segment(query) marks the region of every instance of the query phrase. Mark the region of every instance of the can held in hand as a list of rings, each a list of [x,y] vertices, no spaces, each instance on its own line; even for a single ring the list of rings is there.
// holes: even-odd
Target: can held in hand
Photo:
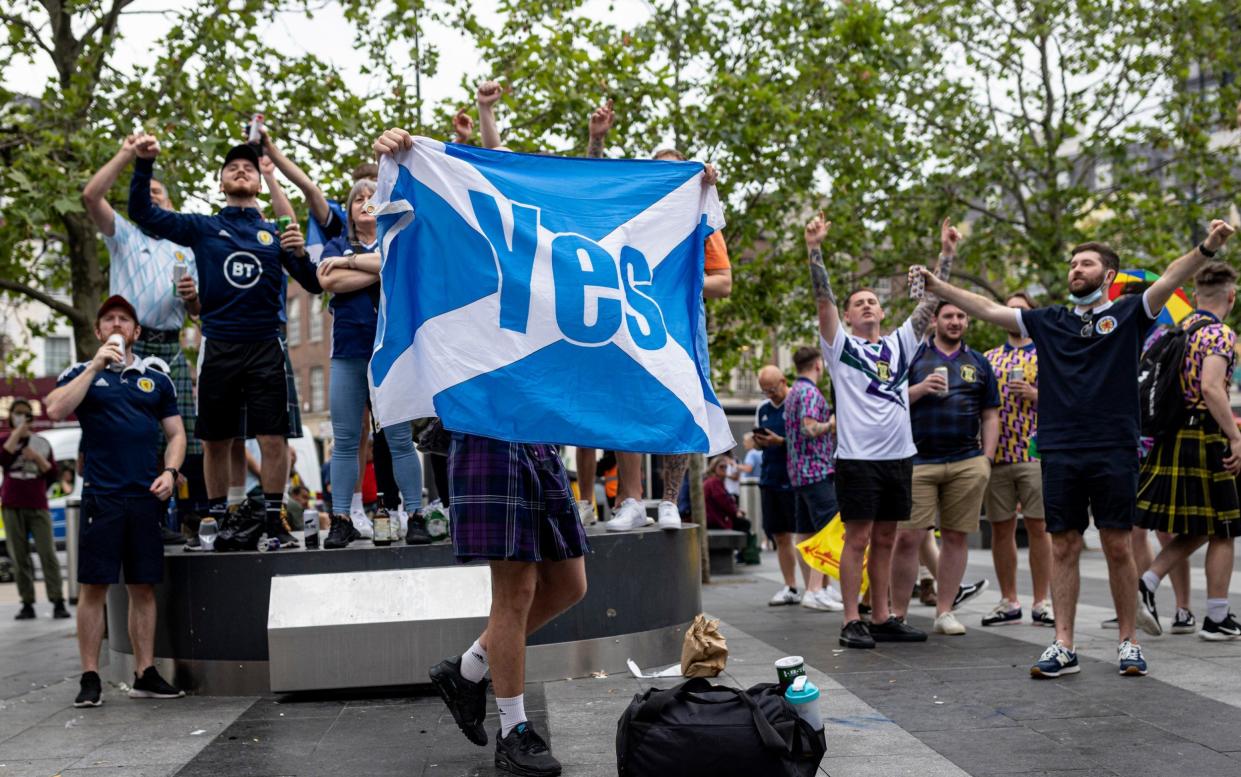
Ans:
[[[786,656],[776,661],[775,666],[779,685],[782,690],[788,688],[797,677],[805,676],[804,659],[802,656]]]
[[[281,235],[288,228],[292,221],[291,217],[285,215],[283,216],[279,216],[276,220],[278,231]]]
[[[911,299],[922,299],[925,292],[925,278],[921,271],[922,267],[914,267],[909,270],[908,279],[909,295]]]
[[[1025,376],[1023,367],[1015,367],[1008,372],[1008,381],[1013,382],[1024,381]]]
[[[942,365],[936,367],[933,372],[943,378],[946,384],[948,384],[949,378],[949,372],[947,367]],[[942,398],[948,396],[949,391],[947,389],[936,392],[936,396]]]

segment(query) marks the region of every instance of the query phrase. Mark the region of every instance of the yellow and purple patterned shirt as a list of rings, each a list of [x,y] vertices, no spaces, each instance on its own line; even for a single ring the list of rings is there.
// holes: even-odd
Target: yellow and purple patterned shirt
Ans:
[[[1181,327],[1187,330],[1205,318],[1211,318],[1217,322],[1205,326],[1191,336],[1186,346],[1186,356],[1181,375],[1181,386],[1186,406],[1192,409],[1200,409],[1205,408],[1201,390],[1202,368],[1207,355],[1218,355],[1227,359],[1227,368],[1224,374],[1225,388],[1232,373],[1235,359],[1236,334],[1227,324],[1221,323],[1210,314],[1196,311],[1181,322]]]
[[[1031,344],[1019,348],[1006,343],[985,353],[994,371],[1001,395],[999,440],[995,459],[996,463],[1017,463],[1033,461],[1029,453],[1030,438],[1037,432],[1037,408],[1033,403],[1019,398],[1008,389],[1011,371],[1020,368],[1024,373],[1024,381],[1037,388],[1038,384],[1037,357],[1035,346]]]

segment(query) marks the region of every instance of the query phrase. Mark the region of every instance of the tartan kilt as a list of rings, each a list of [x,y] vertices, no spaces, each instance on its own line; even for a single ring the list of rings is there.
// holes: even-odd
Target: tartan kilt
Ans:
[[[528,562],[558,561],[582,556],[590,549],[565,470],[553,445],[513,443],[469,434],[453,433],[448,458],[451,513],[450,530],[456,558],[463,562],[475,559],[504,560]]]
[[[1137,497],[1136,526],[1183,535],[1227,538],[1241,536],[1241,510],[1239,506],[1237,480],[1222,464],[1230,449],[1213,418],[1204,413],[1192,414],[1176,435],[1159,439],[1142,463]]]
[[[202,453],[202,443],[195,437],[196,414],[195,388],[191,375],[189,364],[179,343],[154,343],[137,340],[132,347],[134,354],[141,357],[155,356],[169,364],[171,379],[175,387],[178,412],[182,417],[187,439],[186,455],[198,455]],[[161,454],[164,447],[161,440]]]

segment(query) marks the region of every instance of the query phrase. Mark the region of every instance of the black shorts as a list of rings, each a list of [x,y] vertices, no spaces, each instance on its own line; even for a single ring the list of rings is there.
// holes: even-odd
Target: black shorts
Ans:
[[[250,343],[234,343],[205,339],[199,369],[197,438],[208,441],[230,440],[239,436],[285,435],[289,432],[288,381],[285,351],[280,341],[274,338]]]
[[[774,487],[760,486],[762,517],[763,526],[766,533],[772,535],[791,533],[796,532],[796,500],[793,490],[789,488],[782,489]]]
[[[1053,533],[1069,531],[1085,532],[1092,515],[1096,528],[1129,529],[1134,525],[1140,461],[1135,448],[1080,449],[1041,452],[1042,476],[1046,530]]]
[[[124,570],[124,582],[130,584],[157,584],[163,581],[163,558],[164,550],[160,528],[168,506],[150,494],[124,495],[105,495],[83,494],[81,501],[78,560],[78,582],[92,584],[113,584],[121,582],[120,572]]]
[[[909,520],[912,508],[912,481],[913,457],[899,460],[837,460],[836,465],[835,483],[839,499],[841,518],[845,523],[863,521],[901,522]]]
[[[836,493],[832,478],[829,477],[811,484],[794,487],[796,504],[795,515],[795,530],[796,534],[811,535],[818,533],[839,511]]]

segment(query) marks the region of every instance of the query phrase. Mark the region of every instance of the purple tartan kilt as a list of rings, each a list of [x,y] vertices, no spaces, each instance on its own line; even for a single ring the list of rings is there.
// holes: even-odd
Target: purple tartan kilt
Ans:
[[[474,435],[453,433],[448,462],[451,499],[451,535],[457,560],[485,559],[536,562],[561,560],[583,556],[590,548],[577,512],[567,473],[553,445],[512,443]]]

